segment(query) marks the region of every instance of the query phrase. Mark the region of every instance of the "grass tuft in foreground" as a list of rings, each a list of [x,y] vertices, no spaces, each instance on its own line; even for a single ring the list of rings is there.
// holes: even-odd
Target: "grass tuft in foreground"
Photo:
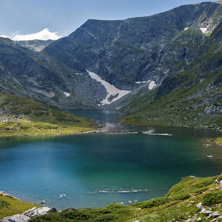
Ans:
[[[0,194],[0,219],[4,219],[2,218],[10,216],[17,214],[20,214],[34,207],[40,207],[36,205],[30,203],[24,202],[16,198],[9,196],[1,196]]]

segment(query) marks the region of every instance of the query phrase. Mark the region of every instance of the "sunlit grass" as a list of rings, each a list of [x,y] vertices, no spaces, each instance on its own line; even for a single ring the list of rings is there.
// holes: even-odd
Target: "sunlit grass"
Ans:
[[[0,219],[17,214],[20,214],[34,207],[40,207],[36,205],[30,203],[24,202],[15,198],[8,196],[0,196]]]
[[[0,108],[2,109],[2,113],[0,116],[0,136],[20,136],[29,135],[33,136],[44,135],[53,135],[74,134],[87,131],[92,131],[99,127],[92,126],[95,120],[93,120],[78,116],[67,112],[61,111],[54,107],[50,107],[31,99],[16,95],[0,95]]]

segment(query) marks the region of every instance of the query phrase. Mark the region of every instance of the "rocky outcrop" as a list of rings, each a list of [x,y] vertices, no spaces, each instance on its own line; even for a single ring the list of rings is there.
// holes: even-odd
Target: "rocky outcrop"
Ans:
[[[33,208],[23,213],[23,215],[30,217],[35,217],[47,214],[51,212],[56,212],[58,211],[54,208],[44,207],[36,208],[37,207]]]
[[[1,222],[27,222],[30,218],[30,217],[23,215],[18,214],[16,215],[12,215],[14,216],[7,217],[1,220],[0,221]]]
[[[19,214],[4,218],[1,220],[0,221],[1,222],[25,222],[29,220],[30,218],[35,217],[41,216],[47,214],[51,212],[57,212],[55,208],[43,207],[39,207],[41,208],[34,207],[36,208],[33,208],[27,211],[22,214]]]
[[[3,191],[0,191],[0,196],[10,196],[10,195]]]

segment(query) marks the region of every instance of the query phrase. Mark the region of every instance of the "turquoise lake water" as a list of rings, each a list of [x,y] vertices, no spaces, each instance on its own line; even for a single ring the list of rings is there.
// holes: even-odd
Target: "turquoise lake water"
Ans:
[[[0,138],[0,189],[5,191],[23,200],[39,204],[42,200],[46,201],[45,205],[59,209],[63,209],[71,207],[77,208],[96,207],[105,206],[114,202],[120,202],[128,204],[149,199],[155,197],[163,196],[167,193],[171,186],[180,181],[182,177],[191,175],[198,176],[212,176],[221,173],[222,167],[222,147],[216,145],[207,141],[207,139],[218,135],[214,131],[198,130],[122,126],[114,117],[119,113],[113,112],[84,110],[86,111],[73,111],[80,114],[105,121],[109,129],[111,128],[110,133],[78,135],[74,136],[42,137],[34,137]]]

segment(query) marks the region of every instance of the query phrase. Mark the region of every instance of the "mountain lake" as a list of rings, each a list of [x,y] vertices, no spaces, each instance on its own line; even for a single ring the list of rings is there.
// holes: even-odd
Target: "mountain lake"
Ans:
[[[66,136],[44,137],[22,137],[0,138],[0,190],[4,191],[23,200],[38,204],[45,200],[44,205],[55,207],[59,210],[69,208],[91,208],[102,207],[114,202],[129,204],[165,195],[171,187],[182,179],[182,177],[193,175],[199,177],[213,176],[222,173],[222,147],[217,145],[213,142],[208,141],[209,138],[214,138],[222,134],[212,130],[197,130],[177,128],[164,128],[129,126],[121,125],[120,121],[115,117],[121,114],[117,111],[99,110],[73,110],[74,113],[103,121],[105,126],[98,133]]]

